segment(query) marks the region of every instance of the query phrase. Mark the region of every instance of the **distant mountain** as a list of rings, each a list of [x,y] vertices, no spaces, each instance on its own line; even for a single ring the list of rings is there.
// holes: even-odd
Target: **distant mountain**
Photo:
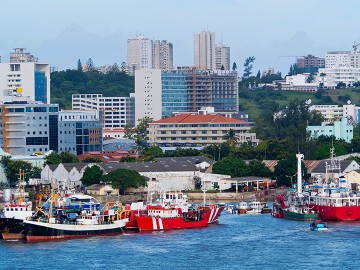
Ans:
[[[104,97],[108,96],[111,97],[118,97],[129,96],[129,94],[134,92],[134,77],[129,76],[122,72],[110,72],[106,74],[103,74],[96,71],[88,72],[84,72],[76,70],[65,70],[67,71],[53,72],[51,74],[51,103],[58,103],[61,109],[71,109],[71,102],[72,94],[103,94]]]

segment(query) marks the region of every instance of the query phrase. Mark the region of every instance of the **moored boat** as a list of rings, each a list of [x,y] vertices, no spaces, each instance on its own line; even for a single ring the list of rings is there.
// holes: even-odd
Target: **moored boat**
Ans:
[[[297,160],[297,190],[290,189],[284,197],[284,203],[287,207],[282,209],[283,214],[285,219],[297,220],[302,221],[310,221],[318,219],[318,214],[312,209],[308,207],[305,203],[305,197],[302,191],[302,176],[301,163],[305,155],[298,153],[300,154],[296,154]]]
[[[32,216],[31,220],[25,220],[24,223],[26,238],[29,242],[58,240],[63,239],[82,238],[94,236],[103,236],[119,234],[123,232],[123,228],[128,221],[128,218],[121,217],[121,214],[113,209],[107,209],[104,211],[100,211],[96,209],[96,203],[94,208],[90,207],[83,208],[76,202],[74,205],[68,204],[66,208],[61,207],[61,206],[54,209],[53,204],[55,204],[54,198],[56,198],[53,193],[49,200],[50,204],[47,211],[44,209],[39,208],[37,212]],[[88,196],[86,199],[94,200],[91,196]]]
[[[246,212],[248,214],[260,214],[262,210],[263,206],[261,203],[262,202],[257,201],[253,201],[248,204],[248,208]]]
[[[148,206],[146,215],[140,215],[136,216],[136,220],[139,231],[153,231],[164,230],[181,229],[185,229],[205,227],[209,225],[210,211],[205,212],[201,210],[197,211],[182,212],[181,209],[167,209],[159,207],[152,206]]]
[[[248,205],[247,202],[242,201],[241,203],[240,201],[237,207],[237,213],[240,214],[246,214],[248,209]]]
[[[23,181],[22,177],[23,175],[20,169],[18,191],[14,193],[14,201],[5,204],[0,219],[0,229],[1,235],[4,240],[13,240],[22,239],[25,237],[24,230],[23,221],[32,216],[33,214],[32,205],[32,201],[25,201],[26,195],[22,185]]]
[[[308,197],[307,203],[309,207],[313,208],[315,212],[317,212],[322,220],[327,221],[352,221],[360,219],[360,195],[355,191],[351,190],[346,178],[341,176],[333,180],[329,178],[329,174],[337,173],[340,174],[340,165],[339,161],[334,159],[334,148],[331,148],[331,160],[326,166],[326,173],[325,180],[319,179],[312,185],[308,189]]]
[[[290,206],[289,208],[283,209],[283,214],[285,219],[297,220],[302,221],[313,221],[318,219],[319,215],[313,211],[312,211],[307,207],[302,205],[300,206]]]

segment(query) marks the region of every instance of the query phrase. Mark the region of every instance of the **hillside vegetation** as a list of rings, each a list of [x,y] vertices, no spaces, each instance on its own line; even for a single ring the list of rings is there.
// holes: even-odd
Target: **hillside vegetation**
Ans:
[[[269,111],[278,111],[278,108],[282,106],[287,105],[292,101],[297,100],[301,102],[311,99],[311,104],[327,104],[344,105],[349,99],[354,104],[360,104],[360,91],[357,89],[336,89],[324,90],[314,93],[297,92],[282,90],[261,90],[239,89],[239,109],[248,113],[251,120],[255,121],[263,113]]]
[[[102,94],[109,97],[118,96],[129,96],[129,93],[134,92],[134,77],[129,76],[122,72],[110,72],[106,74],[103,74],[96,71],[88,72],[84,72],[76,70],[65,70],[67,71],[53,72],[51,74],[51,103],[59,103],[60,108],[71,109],[71,102],[72,94]]]

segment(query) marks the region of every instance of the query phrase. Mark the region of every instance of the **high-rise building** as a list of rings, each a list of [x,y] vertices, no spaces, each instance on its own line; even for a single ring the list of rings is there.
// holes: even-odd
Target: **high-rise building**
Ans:
[[[227,47],[222,44],[223,43],[218,43],[218,44],[216,47],[216,70],[221,70],[222,68],[225,70],[230,70],[230,47]]]
[[[169,70],[173,69],[173,47],[172,43],[168,43],[166,40],[158,41],[160,40],[155,40],[153,41],[152,42],[152,57],[153,57],[152,61],[153,65],[152,68],[157,69],[165,70]]]
[[[198,70],[194,68],[193,69],[183,70],[164,71],[158,70],[137,70],[135,76],[135,118],[136,120],[145,116],[149,116],[155,120],[171,116],[173,112],[195,112],[199,110],[203,107],[214,107],[216,112],[238,112],[238,76],[236,71],[216,71]]]
[[[23,53],[23,49],[15,49],[15,53],[12,53],[10,57],[10,63],[0,63],[0,101],[5,102],[9,102],[13,101],[15,97],[24,96],[33,101],[37,101],[45,103],[50,103],[50,68],[49,64],[42,63],[38,63],[36,58],[28,53]]]
[[[199,34],[194,34],[194,66],[199,69],[202,70],[215,70],[216,68],[216,53],[215,32],[203,31]]]
[[[128,39],[128,62],[129,74],[133,75],[135,70],[142,69],[157,69],[168,70],[173,68],[173,45],[165,40],[160,41],[158,40],[151,40],[142,36],[138,36],[132,39]]]
[[[162,119],[162,90],[161,69],[143,69],[141,70],[136,70],[135,73],[135,125],[137,125],[139,119],[145,117],[149,117],[153,119]]]
[[[103,129],[114,129],[123,128],[126,126],[134,126],[135,122],[135,105],[134,103],[135,97],[132,93],[129,97],[105,97],[101,94],[72,94],[72,110],[95,110],[103,112]]]

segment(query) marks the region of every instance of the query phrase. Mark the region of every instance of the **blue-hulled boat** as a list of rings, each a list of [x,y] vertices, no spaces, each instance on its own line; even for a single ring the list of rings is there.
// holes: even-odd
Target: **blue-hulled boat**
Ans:
[[[312,231],[328,231],[328,229],[327,225],[322,222],[321,223],[318,219],[316,222],[312,222],[310,225],[311,232]]]

